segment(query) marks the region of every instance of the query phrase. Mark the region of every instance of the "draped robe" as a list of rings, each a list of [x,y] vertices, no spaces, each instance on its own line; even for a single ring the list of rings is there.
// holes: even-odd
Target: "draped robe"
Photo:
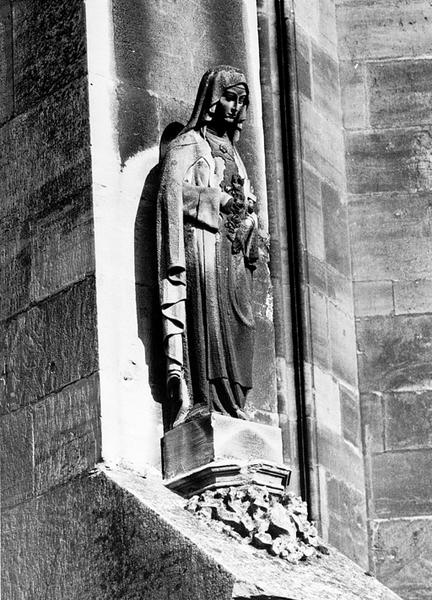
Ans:
[[[169,378],[170,370],[182,372],[193,404],[204,404],[222,413],[238,417],[238,410],[243,408],[247,393],[252,386],[252,366],[255,324],[252,309],[251,286],[254,259],[251,250],[257,229],[256,216],[251,214],[252,225],[244,242],[242,252],[234,254],[224,228],[224,216],[220,211],[222,194],[220,184],[223,177],[220,166],[214,158],[209,144],[199,131],[191,130],[177,137],[170,145],[162,165],[157,224],[160,301],[162,310],[164,343]],[[240,176],[245,179],[244,188],[245,192],[250,188],[244,165],[235,149],[235,163]]]

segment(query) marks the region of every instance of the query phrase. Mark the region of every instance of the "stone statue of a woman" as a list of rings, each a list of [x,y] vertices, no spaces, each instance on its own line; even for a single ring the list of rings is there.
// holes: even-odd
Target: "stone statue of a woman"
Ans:
[[[234,145],[240,134],[249,102],[249,91],[244,75],[232,66],[220,66],[206,72],[201,81],[192,115],[186,126],[168,146],[161,168],[157,224],[159,280],[165,353],[167,364],[167,403],[170,411],[169,426],[175,425],[206,409],[239,418],[245,418],[244,408],[247,394],[251,388],[255,325],[252,307],[252,275],[257,258],[257,217],[255,213],[255,199],[242,161]]]

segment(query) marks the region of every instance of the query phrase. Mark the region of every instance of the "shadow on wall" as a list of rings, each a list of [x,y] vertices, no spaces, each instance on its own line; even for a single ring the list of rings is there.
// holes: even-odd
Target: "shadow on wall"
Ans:
[[[138,317],[138,335],[144,345],[146,362],[149,369],[149,381],[153,397],[158,402],[162,402],[163,397],[165,364],[162,342],[162,328],[160,315],[156,255],[156,203],[159,184],[159,163],[151,169],[147,176],[141,196],[135,221],[134,232],[135,278],[136,302]]]
[[[136,302],[138,314],[138,334],[144,345],[145,350],[146,362],[149,368],[149,381],[153,397],[158,402],[162,403],[165,398],[165,358],[162,340],[162,325],[159,298],[159,285],[156,260],[157,252],[156,223],[157,198],[160,180],[160,167],[168,145],[184,127],[181,123],[173,122],[165,128],[160,144],[159,163],[151,169],[146,179],[139,203],[134,230],[135,279],[136,283]]]

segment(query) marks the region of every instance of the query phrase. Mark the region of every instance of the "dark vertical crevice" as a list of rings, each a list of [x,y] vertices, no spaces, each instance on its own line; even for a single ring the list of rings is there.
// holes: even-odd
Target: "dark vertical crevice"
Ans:
[[[307,339],[305,334],[303,308],[304,304],[302,296],[302,265],[303,261],[300,224],[302,220],[302,186],[298,96],[297,85],[297,70],[295,52],[295,29],[293,19],[287,16],[283,0],[275,0],[279,72],[284,175],[286,190],[286,202],[287,234],[290,279],[294,370],[297,414],[299,466],[301,492],[309,507],[310,516],[317,517],[313,513],[310,475],[311,469],[310,444],[312,432],[308,424],[306,391],[304,369],[306,358]]]
[[[14,21],[14,17],[13,0],[10,0],[9,4],[10,16],[10,24],[11,46],[11,72],[12,94],[12,118],[16,115],[16,111],[15,74],[15,42],[14,29],[15,25]]]

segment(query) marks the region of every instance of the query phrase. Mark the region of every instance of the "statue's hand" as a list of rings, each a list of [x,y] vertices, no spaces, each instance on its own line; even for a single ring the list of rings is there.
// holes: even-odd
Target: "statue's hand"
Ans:
[[[221,192],[220,209],[222,213],[228,214],[232,211],[231,210],[234,200],[232,196],[229,193],[225,192]]]

